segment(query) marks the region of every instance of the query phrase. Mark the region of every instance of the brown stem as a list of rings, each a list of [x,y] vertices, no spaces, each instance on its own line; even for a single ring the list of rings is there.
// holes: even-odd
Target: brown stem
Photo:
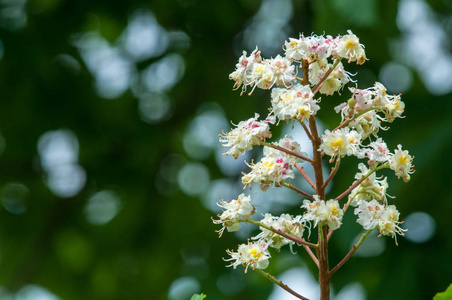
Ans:
[[[304,156],[300,155],[297,153],[282,147],[277,145],[264,142],[261,142],[262,145],[276,149],[280,151],[284,152],[301,159],[312,163],[312,160]]]
[[[316,121],[314,116],[310,116],[309,121],[310,128],[313,138],[312,142],[313,152],[313,165],[315,173],[315,178],[316,192],[320,199],[325,199],[325,192],[323,187],[322,189],[323,183],[323,175],[321,158],[321,154],[318,150],[320,146],[321,142],[317,130]]]
[[[302,82],[303,85],[309,85],[309,64],[307,60],[305,59],[301,61],[302,71],[303,75]]]
[[[369,230],[362,234],[362,235],[358,243],[354,244],[349,252],[329,273],[329,276],[333,275],[342,265],[344,265],[347,260],[356,252],[359,247],[364,241],[367,236],[373,231],[371,230]]]
[[[314,190],[316,189],[315,185],[311,179],[304,170],[304,168],[299,166],[300,165],[295,164],[296,167],[300,173],[306,180],[311,186]]]
[[[327,225],[322,225],[319,229],[319,246],[318,251],[319,255],[319,272],[320,294],[320,300],[330,300],[330,277],[328,258],[328,248],[327,229]]]
[[[303,123],[305,122],[300,121],[300,123],[304,129],[309,139],[312,141],[314,140],[309,130],[305,124]]]
[[[309,299],[299,294],[294,291],[281,281],[278,281],[275,277],[268,273],[260,269],[254,269],[254,270],[282,288],[291,294],[299,299],[305,300],[309,300]]]
[[[318,268],[319,268],[319,262],[317,258],[310,248],[308,246],[304,245],[303,246],[304,248],[308,253]]]
[[[337,172],[340,164],[340,157],[338,157],[336,161],[335,167],[333,169],[329,176],[325,182],[322,186],[322,188],[326,188]]]
[[[318,246],[312,243],[308,242],[307,242],[303,239],[296,238],[288,234],[287,234],[280,230],[276,229],[275,229],[272,227],[270,227],[272,231],[282,236],[295,242],[304,246],[316,248]]]
[[[354,120],[361,116],[362,115],[370,111],[374,110],[379,111],[384,111],[380,108],[376,107],[372,107],[367,109],[366,109],[360,112],[355,115],[350,119],[346,120],[343,122],[337,127],[331,132],[333,132],[339,129],[344,127]]]
[[[284,232],[262,223],[254,220],[249,217],[247,218],[240,221],[242,221],[251,223],[264,228],[280,235],[288,239],[304,246],[312,247],[317,249],[317,245],[307,242],[303,239],[298,237],[295,237]]]
[[[283,182],[282,181],[281,185],[289,188],[295,191],[300,194],[304,195],[304,196],[309,198],[312,199],[313,199],[313,196],[301,190],[289,183],[290,184]]]
[[[373,173],[377,171],[385,168],[389,168],[389,164],[387,163],[384,164],[374,169],[370,170],[367,174],[363,176],[353,184],[350,187],[337,197],[336,196],[335,200],[339,200],[345,196],[349,193],[360,184]]]
[[[316,94],[320,89],[329,75],[330,75],[340,62],[342,60],[338,59],[334,62],[334,63],[332,67],[328,70],[318,83],[312,88],[313,94]]]
[[[329,241],[334,231],[335,230],[329,229],[327,237],[328,241]]]

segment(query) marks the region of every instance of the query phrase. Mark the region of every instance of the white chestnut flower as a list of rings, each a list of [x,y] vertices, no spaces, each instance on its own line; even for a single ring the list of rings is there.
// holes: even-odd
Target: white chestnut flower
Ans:
[[[293,217],[288,214],[283,214],[279,217],[267,213],[263,219],[259,221],[268,226],[281,231],[289,235],[295,236],[301,238],[304,231],[304,224],[305,222],[302,218],[302,216]],[[260,227],[261,233],[251,239],[262,239],[268,243],[271,248],[279,249],[284,245],[288,244],[292,247],[295,242],[284,237],[274,232],[263,227]]]
[[[249,266],[253,269],[264,269],[268,267],[269,263],[270,254],[268,251],[268,244],[261,240],[253,243],[249,242],[248,244],[241,244],[236,252],[229,250],[225,251],[232,257],[228,259],[223,259],[226,261],[232,261],[230,265],[235,269],[240,265],[245,265],[245,274]]]
[[[319,151],[324,151],[328,155],[332,157],[332,159],[336,157],[341,157],[354,155],[358,157],[362,157],[362,153],[360,148],[361,144],[362,137],[357,131],[346,128],[342,128],[331,132],[327,129],[321,138],[322,141],[320,146]]]
[[[314,195],[314,201],[304,200],[301,208],[304,208],[308,211],[303,215],[303,219],[307,221],[313,221],[315,228],[318,224],[322,225],[327,224],[329,228],[334,230],[340,227],[343,215],[343,211],[340,207],[338,201],[333,199],[326,201],[320,199],[318,195]]]
[[[268,116],[264,121],[258,121],[259,115],[256,113],[254,118],[251,118],[245,121],[241,121],[234,129],[229,132],[219,136],[221,144],[226,147],[231,147],[227,152],[226,150],[225,155],[232,155],[236,159],[241,154],[247,151],[251,150],[254,145],[258,145],[267,138],[271,138],[271,131],[270,133],[269,123],[274,124],[276,120],[274,116]]]
[[[277,118],[282,121],[289,120],[297,120],[301,121],[308,118],[316,113],[320,108],[317,103],[317,100],[313,99],[314,95],[308,85],[304,86],[300,84],[296,84],[290,89],[274,88],[271,93],[272,101],[272,111]]]
[[[238,231],[240,228],[240,222],[244,219],[250,216],[255,213],[255,207],[250,203],[251,199],[250,196],[245,196],[242,192],[236,200],[229,201],[225,201],[221,200],[216,204],[223,209],[221,216],[218,214],[219,220],[213,220],[213,223],[223,225],[222,229],[218,230],[220,237],[226,228],[228,232]]]
[[[414,172],[412,169],[412,157],[407,150],[402,150],[402,146],[399,144],[397,149],[396,149],[394,154],[393,154],[389,160],[389,165],[391,169],[395,171],[395,175],[402,178],[404,182],[408,182],[410,179],[410,174],[413,174]]]
[[[355,61],[359,64],[364,64],[366,57],[364,49],[364,45],[359,43],[359,38],[350,30],[347,31],[348,34],[340,38],[337,50],[337,56],[347,59],[349,63]]]

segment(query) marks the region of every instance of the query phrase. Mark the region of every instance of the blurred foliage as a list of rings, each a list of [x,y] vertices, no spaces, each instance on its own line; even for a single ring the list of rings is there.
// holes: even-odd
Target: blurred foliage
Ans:
[[[435,295],[434,300],[444,300],[451,299],[452,297],[452,285],[448,285],[450,286],[446,289],[446,291],[439,293]]]
[[[257,113],[265,114],[268,104],[269,93],[257,91],[250,98],[231,91],[232,83],[227,79],[242,49],[254,50],[246,45],[245,28],[249,28],[262,3],[254,0],[185,0],[117,1],[9,0],[0,3],[0,89],[2,93],[0,103],[0,187],[3,206],[0,218],[0,293],[15,293],[30,284],[39,285],[62,299],[167,299],[169,287],[188,278],[190,294],[203,291],[211,299],[265,299],[274,288],[270,282],[251,271],[244,275],[242,269],[232,271],[224,266],[225,249],[231,249],[244,240],[230,234],[219,240],[210,217],[216,214],[206,208],[198,198],[184,194],[177,186],[178,169],[187,162],[197,160],[187,156],[182,143],[187,127],[207,103],[218,103],[224,110],[226,117],[236,123]],[[406,106],[406,118],[391,124],[391,130],[383,135],[392,150],[399,142],[415,156],[416,172],[409,183],[390,179],[389,194],[397,196],[396,203],[403,217],[421,210],[432,216],[436,223],[435,236],[426,243],[416,244],[400,237],[398,248],[388,238],[386,250],[381,255],[370,258],[353,258],[333,277],[332,284],[336,292],[351,281],[358,281],[366,288],[368,299],[430,299],[449,284],[452,277],[450,218],[452,203],[450,175],[451,123],[451,94],[431,96],[417,72],[412,71],[414,84],[403,96]],[[381,66],[391,60],[390,44],[401,35],[396,23],[398,2],[389,0],[305,1],[293,0],[290,4],[290,18],[282,29],[286,36],[276,42],[281,45],[288,36],[298,36],[299,32],[338,35],[351,28],[366,47],[368,62],[362,67],[349,66],[350,72],[356,72],[360,87],[370,86],[378,79]],[[87,33],[95,34],[127,56],[121,45],[121,37],[132,15],[142,10],[151,12],[160,26],[173,35],[164,51],[141,60],[130,59],[133,71],[128,87],[108,100],[96,87],[96,66],[91,68],[76,42]],[[70,138],[73,134],[78,147],[76,158],[70,162],[84,169],[86,180],[74,195],[63,196],[49,188],[50,175],[37,145],[44,134],[56,131]],[[174,86],[164,91],[170,102],[170,109],[159,118],[146,118],[141,110],[139,75],[171,53],[184,59],[184,75]],[[360,231],[357,225],[341,228],[331,241],[331,263],[337,262],[345,255],[352,240]],[[116,200],[108,202],[119,212],[104,220],[90,221],[88,210],[90,201],[105,190]],[[450,14],[452,8],[447,1],[429,1],[450,40],[452,34]],[[357,169],[354,164],[345,164],[340,177],[336,178],[330,194],[335,196],[350,184]],[[340,119],[332,110],[340,98],[332,97],[322,102],[321,119],[330,128]],[[226,177],[218,167],[213,153],[200,160],[207,167],[212,180]],[[218,287],[220,281],[226,278],[226,282],[245,283],[244,288],[226,297]],[[293,260],[285,265],[281,259],[281,265],[273,264],[270,269],[277,276],[295,264],[315,268],[309,261]],[[161,174],[170,161],[172,170],[163,181]],[[189,39],[175,39],[182,31]],[[151,84],[163,78],[150,78]],[[262,53],[267,58],[275,53]],[[151,114],[158,108],[150,106]]]

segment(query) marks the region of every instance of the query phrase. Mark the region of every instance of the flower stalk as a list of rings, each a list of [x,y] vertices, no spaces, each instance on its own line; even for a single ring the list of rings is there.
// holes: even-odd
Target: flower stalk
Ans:
[[[250,195],[240,194],[237,199],[218,202],[222,212],[213,222],[223,227],[216,231],[220,234],[240,230],[242,223],[249,223],[257,226],[259,233],[238,247],[237,251],[226,250],[230,257],[224,260],[230,262],[229,267],[243,266],[246,270],[253,269],[299,299],[307,299],[263,270],[267,268],[273,255],[288,244],[293,255],[299,255],[293,248],[301,246],[317,267],[321,300],[330,300],[332,277],[353,255],[373,230],[378,230],[380,234],[394,238],[397,246],[397,235],[403,236],[406,229],[400,228],[399,213],[394,205],[389,205],[386,192],[388,185],[386,178],[376,176],[377,172],[388,168],[394,171],[395,175],[407,182],[413,173],[412,156],[399,145],[392,153],[378,133],[380,129],[387,130],[383,122],[391,123],[402,116],[405,105],[398,95],[388,95],[384,86],[377,82],[370,88],[349,87],[351,94],[347,101],[336,106],[335,110],[342,119],[333,130],[320,133],[316,119],[320,109],[320,95],[329,96],[340,92],[348,82],[357,82],[351,79],[352,74],[346,71],[342,62],[362,64],[367,60],[364,49],[357,36],[349,30],[345,36],[315,36],[291,38],[282,46],[286,54],[269,59],[263,58],[257,48],[249,55],[244,51],[229,79],[235,80],[234,89],[241,89],[242,94],[251,87],[250,95],[257,88],[271,91],[271,106],[269,115],[260,120],[258,115],[240,122],[230,131],[219,136],[221,144],[229,148],[224,154],[236,158],[257,146],[262,146],[263,156],[259,161],[247,163],[251,170],[240,178],[245,187],[256,185],[264,192],[271,188],[289,188],[302,197],[301,213],[295,215],[283,214],[276,216],[266,212],[261,213],[263,218],[257,221],[250,217],[258,212],[252,203]],[[364,232],[359,240],[341,260],[331,269],[329,259],[330,243],[333,233],[342,226],[343,216],[350,206],[355,207],[356,222],[363,227]],[[359,163],[354,182],[335,198],[327,199],[326,190],[338,176],[341,162],[351,155],[366,162]],[[273,136],[270,127],[282,123],[293,127],[301,125],[312,147],[312,155],[304,152],[299,142],[287,135],[275,142],[268,142]],[[315,192],[310,194],[295,186],[295,168],[303,179]],[[301,164],[308,162],[313,167],[314,175],[311,179]],[[323,170],[326,163],[334,164],[328,177],[324,178]],[[317,229],[317,237],[311,237],[311,229]],[[347,201],[339,201],[347,196]]]

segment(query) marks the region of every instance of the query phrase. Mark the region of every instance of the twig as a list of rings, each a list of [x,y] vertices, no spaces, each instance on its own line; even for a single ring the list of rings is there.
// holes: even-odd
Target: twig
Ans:
[[[297,164],[295,164],[295,166],[298,170],[300,173],[306,180],[311,186],[314,190],[316,189],[315,185],[309,176],[308,176],[303,167],[301,167]]]
[[[328,242],[329,241],[334,231],[335,230],[329,229],[329,231],[327,237]]]
[[[291,155],[301,159],[312,163],[312,160],[307,157],[301,155],[297,153],[282,147],[277,145],[265,142],[261,142],[261,146],[262,145],[273,148]]]
[[[351,118],[343,122],[337,127],[331,132],[333,132],[339,129],[344,127],[354,120],[361,116],[362,115],[370,111],[374,110],[383,112],[384,111],[380,108],[376,107],[371,107],[362,111],[355,115]]]
[[[301,62],[303,76],[302,80],[302,84],[305,85],[309,85],[309,64],[307,60],[305,59],[304,58]]]
[[[329,275],[330,276],[334,274],[341,266],[345,264],[345,263],[357,250],[364,241],[365,239],[373,230],[369,230],[362,234],[362,235],[358,243],[354,244],[350,251],[349,252],[334,268],[330,270]]]
[[[299,121],[300,125],[301,124],[305,131],[309,139],[312,141],[314,140],[309,130],[305,124],[303,123],[305,122]]]
[[[337,66],[340,63],[341,59],[336,59],[336,60],[333,65],[325,74],[321,79],[312,89],[314,95],[318,92],[327,78],[333,71]]]
[[[314,199],[313,196],[301,190],[289,183],[290,184],[283,182],[282,181],[281,185],[291,189],[295,191],[300,194],[305,195],[303,196],[307,197],[311,199]]]
[[[291,294],[299,299],[305,300],[309,300],[309,299],[297,293],[286,285],[287,284],[282,283],[282,281],[278,281],[275,277],[268,273],[260,269],[253,269],[263,276],[267,278],[271,281],[279,286]]]
[[[389,164],[387,163],[384,164],[376,168],[371,170],[365,175],[358,180],[353,184],[345,191],[337,197],[336,196],[335,200],[339,200],[345,196],[349,193],[356,187],[360,184],[373,173],[377,171],[385,168],[389,168]]]
[[[311,142],[313,151],[313,163],[312,163],[314,170],[315,174],[315,178],[316,192],[320,199],[325,199],[325,191],[322,187],[324,182],[323,179],[322,160],[321,153],[316,150],[320,148],[321,140],[319,137],[317,129],[316,121],[314,116],[309,117],[309,127],[311,131],[313,139]]]
[[[279,230],[255,220],[254,220],[249,217],[245,219],[243,219],[244,222],[248,222],[264,228],[280,235],[288,239],[304,246],[306,246],[315,248],[318,246],[317,245],[307,242],[303,239],[298,237],[295,237],[283,232],[284,231]]]
[[[318,268],[319,266],[319,262],[317,258],[310,248],[308,246],[304,245],[303,246],[304,248],[308,253],[316,265]]]
[[[327,229],[327,225],[318,226],[319,238],[318,256],[319,260],[319,272],[320,294],[320,299],[329,299],[330,291],[330,278],[328,256],[328,248]]]
[[[340,158],[339,156],[336,160],[336,162],[335,166],[327,179],[322,186],[322,189],[326,188],[329,183],[333,178],[337,172],[340,164]]]

